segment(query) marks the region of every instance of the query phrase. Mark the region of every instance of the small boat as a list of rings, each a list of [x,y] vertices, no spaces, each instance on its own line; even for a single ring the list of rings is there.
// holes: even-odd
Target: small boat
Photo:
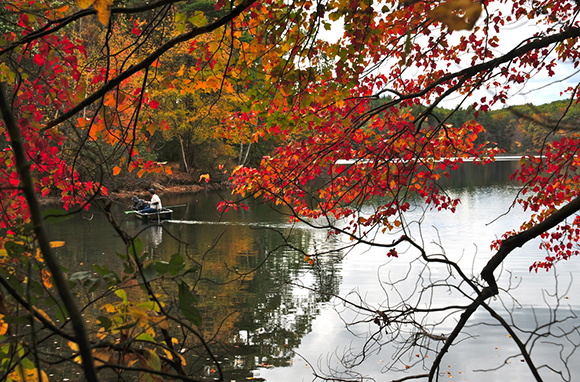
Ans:
[[[136,216],[144,221],[152,221],[167,220],[172,218],[172,216],[173,210],[166,208],[164,208],[159,211],[155,212],[144,213],[140,211],[135,211],[134,213]]]

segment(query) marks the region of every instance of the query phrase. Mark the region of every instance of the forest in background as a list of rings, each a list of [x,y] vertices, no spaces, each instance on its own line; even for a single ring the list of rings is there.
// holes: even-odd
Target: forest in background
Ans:
[[[577,130],[580,116],[580,106],[567,100],[563,100],[539,105],[525,104],[477,113],[471,107],[454,111],[446,109],[436,109],[434,114],[442,118],[448,116],[446,122],[458,127],[469,120],[474,119],[483,126],[484,130],[478,138],[478,143],[490,142],[494,144],[506,154],[521,155],[537,154],[547,143],[551,143]]]
[[[503,155],[534,155],[541,151],[545,145],[577,131],[577,123],[580,119],[580,106],[565,99],[540,105],[527,104],[512,106],[485,112],[478,112],[472,107],[454,109],[436,108],[426,122],[435,125],[443,121],[453,126],[462,126],[467,122],[474,120],[481,124],[484,129],[478,136],[476,143],[499,148]],[[275,147],[272,139],[257,142],[249,146],[224,140],[220,136],[213,134],[206,134],[204,138],[193,138],[185,144],[188,149],[187,154],[180,149],[182,144],[176,135],[167,139],[160,135],[156,141],[156,160],[171,163],[174,171],[171,175],[159,174],[145,174],[141,180],[134,177],[135,186],[145,189],[153,182],[172,185],[190,184],[194,183],[205,184],[205,180],[198,179],[203,174],[210,174],[212,181],[222,182],[227,180],[220,167],[240,164],[255,165]],[[415,115],[421,114],[426,108],[419,106],[414,106],[411,113]],[[124,185],[133,184],[126,178],[113,179]],[[385,99],[376,100],[377,105],[384,103]],[[182,163],[188,163],[186,168]]]

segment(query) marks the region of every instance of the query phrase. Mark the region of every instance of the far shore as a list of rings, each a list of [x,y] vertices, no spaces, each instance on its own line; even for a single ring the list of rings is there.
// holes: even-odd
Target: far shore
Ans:
[[[213,183],[201,184],[191,184],[169,185],[154,184],[151,187],[155,189],[160,195],[179,194],[195,193],[203,191],[223,190],[228,188],[231,185],[227,182],[211,182]],[[108,199],[115,201],[128,199],[135,195],[141,197],[147,193],[148,189],[135,189],[133,190],[122,190],[111,192],[107,196]],[[39,197],[39,200],[42,205],[53,205],[59,203],[61,199],[56,196],[49,196],[45,197]]]

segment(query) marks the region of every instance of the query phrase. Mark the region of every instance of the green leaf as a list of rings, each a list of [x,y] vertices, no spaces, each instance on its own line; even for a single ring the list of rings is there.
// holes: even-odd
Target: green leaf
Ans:
[[[146,333],[140,333],[136,338],[136,340],[147,341],[147,342],[156,343],[155,339],[150,335]]]
[[[186,275],[190,273],[194,273],[198,271],[199,269],[199,267],[197,266],[193,266],[195,267],[192,267],[186,270],[183,275],[185,276]]]
[[[88,292],[93,292],[97,290],[100,284],[100,280],[92,278],[94,279],[92,279],[87,280],[84,284],[85,288],[87,288]]]
[[[187,17],[186,14],[182,13],[176,13],[175,16],[175,28],[177,32],[182,33],[185,31],[186,25],[186,21]]]
[[[189,18],[188,21],[195,26],[199,26],[198,27],[207,23],[207,19],[202,11],[195,11],[192,17]]]
[[[64,307],[59,305],[56,314],[57,312],[57,318],[60,322],[64,322],[67,321],[68,317],[68,313]]]
[[[161,361],[159,357],[155,352],[148,350],[147,351],[147,356],[148,366],[157,371],[161,370]]]
[[[45,290],[42,284],[34,280],[29,278],[28,281],[28,286],[30,290],[35,294],[30,296],[32,297],[30,298],[35,298],[35,300],[30,303],[35,303],[39,296],[43,296],[45,291]]]
[[[182,282],[179,285],[178,292],[179,306],[185,318],[192,323],[197,326],[201,326],[201,317],[198,311],[194,305],[196,300],[195,296],[191,292],[186,284]]]
[[[130,263],[125,263],[123,272],[128,275],[132,275],[134,273],[134,269]]]
[[[30,322],[30,314],[24,314],[26,315],[14,316],[5,316],[3,317],[3,321],[9,324],[29,324]]]
[[[7,252],[7,254],[11,256],[12,257],[17,257],[19,256],[26,251],[26,246],[20,243],[16,243],[11,241],[4,243],[4,247]]]
[[[135,306],[146,309],[157,312],[159,312],[159,305],[154,301],[145,301],[147,302],[140,303]]]
[[[140,238],[137,238],[132,241],[132,245],[129,246],[130,254],[132,254],[134,257],[139,258],[139,254],[141,254],[142,250],[143,244]]]
[[[116,295],[122,299],[125,304],[128,304],[128,300],[127,295],[125,290],[121,289],[117,289],[115,292]]]
[[[159,274],[163,274],[167,272],[168,272],[170,264],[171,263],[169,263],[165,261],[155,261],[154,264],[155,269],[158,273]]]
[[[136,326],[136,324],[137,323],[133,322],[122,326],[120,326],[114,329],[121,331],[120,330],[130,329]]]
[[[169,264],[170,264],[169,272],[174,276],[182,269],[185,264],[184,260],[182,256],[178,254],[174,254],[171,259]]]
[[[99,316],[98,318],[97,316],[97,322],[103,329],[108,330],[110,329],[112,325],[112,321],[108,318],[103,316]]]
[[[108,268],[108,266],[104,265],[102,266],[98,264],[94,264],[92,268],[96,271],[95,272],[102,276],[111,276],[116,277],[115,273]]]
[[[341,14],[338,12],[331,12],[333,13],[329,13],[328,16],[329,20],[335,22],[341,18]]]
[[[141,283],[145,282],[149,282],[159,275],[156,269],[154,264],[149,264],[149,265],[143,268],[139,278],[139,282]]]
[[[19,361],[21,361],[21,365],[25,368],[23,369],[28,369],[30,370],[35,368],[35,366],[34,362],[27,358],[23,358]]]

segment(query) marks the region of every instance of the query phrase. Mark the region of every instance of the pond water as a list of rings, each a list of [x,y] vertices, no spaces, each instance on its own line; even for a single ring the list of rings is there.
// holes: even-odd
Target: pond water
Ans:
[[[123,213],[131,202],[115,204],[113,211],[121,226],[132,234],[140,233],[146,250],[156,259],[169,259],[173,253],[185,253],[200,264],[203,281],[198,286],[204,333],[219,333],[225,345],[215,351],[222,360],[227,382],[254,379],[272,382],[314,381],[313,369],[321,375],[341,373],[345,365],[359,361],[360,350],[367,346],[364,362],[352,369],[361,377],[388,380],[422,372],[422,361],[428,365],[433,354],[417,346],[411,356],[392,363],[408,337],[393,338],[393,333],[378,333],[375,342],[368,342],[368,335],[377,331],[372,318],[350,308],[339,296],[374,310],[408,300],[422,306],[439,306],[466,302],[464,295],[442,284],[461,284],[445,265],[425,267],[411,248],[399,248],[399,258],[387,258],[385,249],[359,246],[350,248],[350,243],[308,226],[290,224],[287,217],[263,204],[251,203],[248,211],[239,210],[220,215],[215,206],[222,199],[218,193],[201,193],[190,195],[161,195],[164,205],[187,205],[174,208],[174,219],[159,226],[147,226],[130,214]],[[571,312],[580,308],[575,275],[580,269],[580,259],[573,259],[546,273],[529,273],[529,265],[545,256],[534,241],[515,251],[506,261],[500,277],[501,296],[489,302],[507,321],[516,324],[524,342],[531,336],[528,331],[551,332],[560,338],[529,340],[528,347],[545,380],[569,380],[580,375],[580,355],[575,349],[580,344],[579,319]],[[407,216],[414,238],[422,242],[428,254],[444,253],[462,266],[465,273],[475,277],[492,254],[489,243],[506,231],[517,228],[527,215],[518,208],[510,208],[518,188],[506,181],[517,163],[499,162],[482,168],[466,163],[446,184],[450,194],[462,198],[456,213],[417,210]],[[472,381],[506,380],[527,382],[532,376],[507,333],[480,308],[472,318],[466,332],[443,360],[443,376]],[[120,265],[115,252],[124,250],[122,242],[103,216],[90,210],[51,228],[52,240],[62,240],[67,243],[57,250],[61,260],[72,272],[92,269],[92,264]],[[427,317],[418,315],[414,318],[427,327],[437,324],[436,335],[448,333],[459,316],[447,312]],[[375,239],[389,243],[398,236],[383,235]],[[303,255],[319,253],[312,265]],[[207,368],[201,377],[213,378],[215,374]],[[546,324],[554,319],[562,321],[552,325]],[[397,373],[387,370],[393,367],[401,371]]]

